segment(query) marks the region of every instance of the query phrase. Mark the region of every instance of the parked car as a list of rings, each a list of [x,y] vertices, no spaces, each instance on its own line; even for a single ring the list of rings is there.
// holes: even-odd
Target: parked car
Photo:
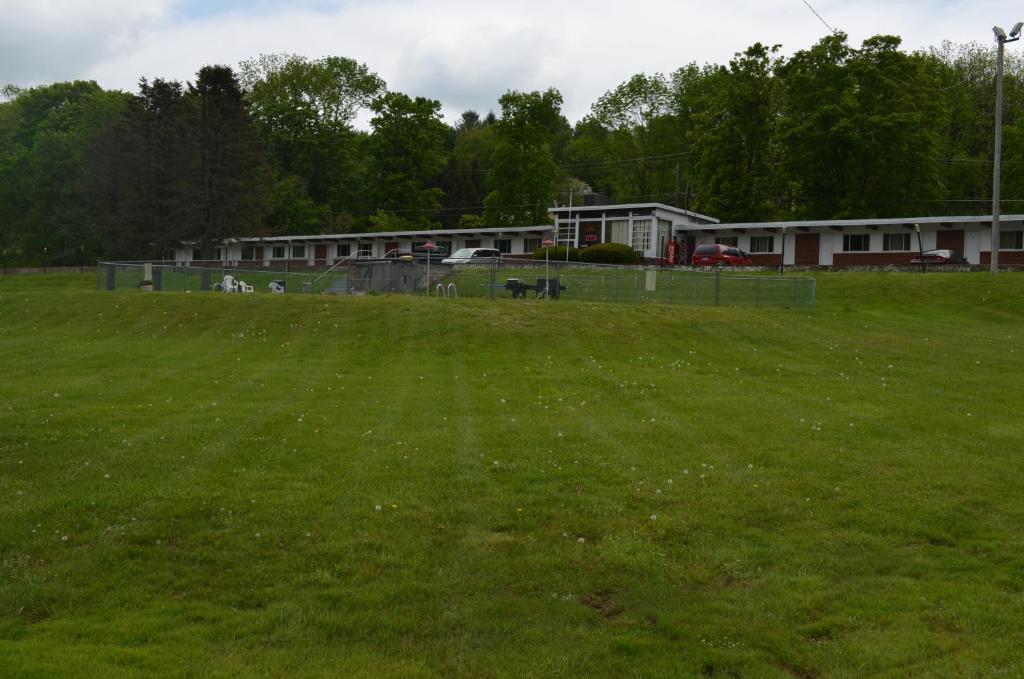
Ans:
[[[910,259],[911,264],[920,265],[920,264],[935,265],[959,265],[963,266],[968,265],[967,261],[958,251],[949,249],[935,249],[914,256]]]
[[[735,247],[716,244],[706,244],[697,246],[692,255],[691,263],[695,266],[749,266],[754,264],[747,254]]]
[[[491,248],[464,248],[456,251],[449,257],[442,260],[443,264],[457,265],[458,264],[487,263],[500,257],[499,250]]]
[[[413,248],[412,253],[413,257],[418,260],[427,260],[429,251],[429,258],[433,261],[439,261],[449,256],[449,252],[446,246],[441,245],[437,245],[431,250],[428,249],[421,245]]]

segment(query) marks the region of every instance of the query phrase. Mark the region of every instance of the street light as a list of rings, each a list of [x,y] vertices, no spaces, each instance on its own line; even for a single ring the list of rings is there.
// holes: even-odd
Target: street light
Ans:
[[[995,275],[998,271],[998,257],[1000,237],[1000,193],[1001,171],[1002,121],[1003,73],[1004,47],[1006,43],[1019,40],[1021,31],[1024,26],[1024,22],[1017,22],[1012,28],[1008,38],[1005,31],[999,26],[993,26],[993,32],[997,42],[996,79],[996,101],[994,157],[992,203],[993,201],[991,247],[991,272]]]

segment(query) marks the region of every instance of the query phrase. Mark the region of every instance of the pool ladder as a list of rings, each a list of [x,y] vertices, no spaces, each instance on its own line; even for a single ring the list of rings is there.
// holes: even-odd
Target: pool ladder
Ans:
[[[454,282],[450,282],[446,287],[441,283],[437,283],[435,290],[435,296],[440,297],[442,296],[446,298],[458,298],[458,293],[457,288]]]

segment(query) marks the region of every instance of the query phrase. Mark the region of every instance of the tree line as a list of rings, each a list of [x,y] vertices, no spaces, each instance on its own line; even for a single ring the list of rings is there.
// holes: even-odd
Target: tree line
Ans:
[[[203,66],[192,82],[142,78],[137,93],[103,90],[95,82],[77,81],[23,89],[7,85],[0,93],[0,242],[5,264],[75,264],[101,257],[134,258],[159,256],[183,240],[205,247],[230,236],[528,225],[548,222],[547,207],[598,192],[615,202],[663,202],[731,221],[749,221],[989,213],[992,177],[995,51],[975,43],[904,52],[897,36],[874,36],[855,48],[840,32],[784,58],[778,45],[754,44],[725,64],[686,65],[669,74],[638,74],[602,95],[574,126],[564,117],[559,91],[508,92],[499,99],[497,113],[464,112],[453,126],[443,120],[439,101],[392,91],[368,66],[340,56],[312,60],[296,55],[263,55],[234,67]],[[1024,212],[1024,61],[1010,54],[1005,79],[1003,212]],[[369,115],[369,130],[356,126],[360,115]]]

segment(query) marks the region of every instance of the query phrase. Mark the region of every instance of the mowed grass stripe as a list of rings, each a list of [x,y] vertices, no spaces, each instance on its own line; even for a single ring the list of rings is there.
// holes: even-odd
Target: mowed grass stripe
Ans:
[[[1022,369],[1016,358],[1024,280],[1015,275],[822,274],[816,311],[643,306],[550,301],[94,292],[88,275],[0,279],[0,367],[8,400],[0,408],[0,663],[4,674],[474,676],[553,674],[807,676],[1014,674],[1020,671],[1021,475],[1019,456]]]

